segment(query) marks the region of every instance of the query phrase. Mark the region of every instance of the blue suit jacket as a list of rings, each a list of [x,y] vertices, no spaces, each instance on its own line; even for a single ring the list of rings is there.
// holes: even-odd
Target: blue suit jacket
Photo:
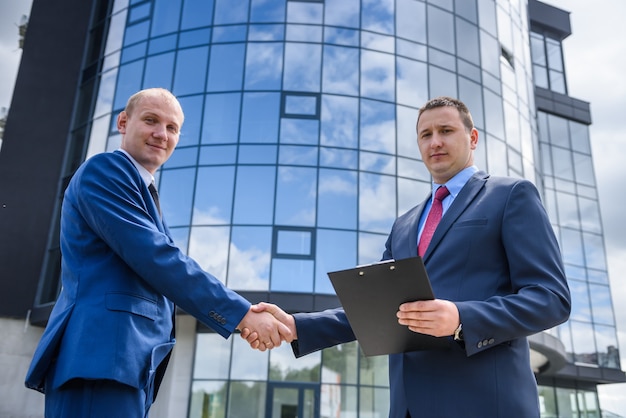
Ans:
[[[552,327],[567,320],[570,310],[570,296],[557,241],[535,186],[526,180],[492,177],[479,171],[465,185],[443,217],[423,258],[437,298],[454,301],[458,307],[464,333],[465,347],[455,343],[446,350],[417,351],[389,356],[389,370],[391,403],[390,418],[405,418],[407,410],[414,417],[539,417],[536,381],[530,366],[527,336]],[[335,344],[355,340],[342,308],[316,313],[295,315],[299,340],[293,346],[297,357]],[[401,259],[416,256],[418,222],[426,201],[397,218],[387,241],[383,259]]]
[[[159,214],[149,191],[136,168],[124,154],[118,151],[96,155],[84,163],[74,175],[65,193],[62,211],[61,234],[62,268],[62,289],[35,354],[26,378],[26,386],[44,392],[46,377],[54,362],[52,385],[56,387],[73,378],[110,379],[141,389],[148,388],[155,396],[175,340],[173,335],[174,303],[225,337],[230,336],[249,308],[249,302],[225,286],[177,248]]]

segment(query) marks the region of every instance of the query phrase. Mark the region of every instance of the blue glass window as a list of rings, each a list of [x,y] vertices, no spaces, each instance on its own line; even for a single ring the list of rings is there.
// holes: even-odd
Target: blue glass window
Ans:
[[[419,62],[399,57],[396,57],[396,81],[397,103],[417,108],[424,104],[428,99],[427,92],[427,66],[424,62]]]
[[[147,19],[150,15],[151,9],[151,2],[147,2],[142,4],[135,6],[129,8],[128,19],[128,23],[129,25],[143,19]]]
[[[185,97],[180,97],[179,101],[184,112],[185,116],[183,127],[182,126],[178,146],[181,147],[199,144],[200,134],[200,124],[202,112],[203,96],[201,95],[195,95],[197,96]]]
[[[276,197],[276,212],[274,221],[276,224],[306,226],[314,226],[315,224],[317,201],[316,202],[317,182],[317,168],[281,166],[278,169],[278,173]]]
[[[327,272],[341,270],[357,264],[356,254],[357,242],[355,231],[344,231],[330,230],[319,228],[317,234],[317,242],[315,278],[315,293],[334,294],[334,289],[328,277]]]
[[[250,90],[280,90],[282,78],[281,76],[282,70],[283,43],[248,43],[247,47],[246,62],[245,89]]]
[[[360,22],[360,0],[325,0],[324,21],[325,25],[330,25],[354,28],[359,28]],[[329,30],[328,26],[325,30]]]
[[[363,0],[362,2],[361,17],[361,28],[365,30],[393,35],[394,31],[395,10],[394,9],[394,0]]]
[[[191,210],[193,198],[196,169],[194,168],[182,169],[162,170],[160,175],[159,188],[161,204],[163,215],[169,226],[186,226],[190,225],[191,215]]]
[[[148,36],[149,21],[144,21],[144,22],[129,26],[126,27],[123,46],[125,46],[134,44],[135,43],[146,40]]]
[[[320,227],[350,229],[357,229],[357,174],[353,171],[330,169],[320,169],[319,174],[318,201],[318,212],[317,225]],[[339,246],[333,246],[335,251]]]
[[[323,87],[324,93],[333,93],[353,95],[358,95],[359,89],[359,50],[355,48],[351,48],[325,45],[324,52]]]
[[[154,0],[154,10],[153,14],[151,35],[152,37],[164,34],[168,34],[177,31],[181,12],[181,0]]]
[[[240,90],[242,87],[244,60],[245,44],[229,44],[227,45],[213,45],[211,49],[211,58],[209,68],[207,91],[217,91]]]
[[[208,47],[199,47],[182,50],[179,49],[176,64],[173,93],[179,96],[204,92],[204,81],[206,77],[206,72],[208,57]]]
[[[212,94],[206,96],[202,132],[202,143],[235,143],[238,141],[239,129],[239,116],[241,100],[241,93],[227,93],[225,94]]]
[[[322,99],[322,110],[320,143],[323,145],[358,149],[358,125],[359,115],[358,111],[359,103],[358,99],[354,98],[328,95],[324,95]]]
[[[321,45],[289,42],[285,47],[284,77],[283,88],[286,90],[316,92],[320,91],[321,52]]]
[[[286,4],[285,0],[251,0],[250,19],[251,22],[285,22]]]
[[[182,48],[195,46],[206,45],[210,42],[211,34],[210,29],[200,29],[198,30],[194,30],[182,32],[180,33],[179,48]]]
[[[283,92],[282,97],[282,106],[283,110],[282,113],[283,117],[309,118],[314,119],[319,119],[320,111],[320,94],[314,94]]]
[[[319,121],[307,119],[284,118],[281,119],[280,132],[280,141],[283,145],[287,143],[294,144],[302,144],[317,145],[319,140]]]
[[[360,127],[360,150],[365,150],[383,152],[391,154],[395,154],[396,149],[395,145],[396,139],[395,112],[395,105],[371,100],[361,99]]]
[[[229,256],[228,275],[228,286],[235,289],[240,289],[248,291],[259,291],[268,290],[269,286],[271,255],[272,231],[272,227],[232,227],[231,247]]]
[[[296,292],[309,293],[313,292],[314,262],[311,260],[287,259],[279,259],[275,258],[272,262],[272,270],[270,291]]]
[[[141,83],[144,64],[144,60],[139,60],[119,67],[118,79],[116,87],[115,100],[113,108],[116,109],[122,109],[124,108],[129,97],[136,92],[141,89]]]
[[[216,0],[214,24],[217,25],[241,23],[246,23],[248,19],[249,0],[239,0],[235,1],[229,0]]]
[[[177,34],[172,34],[174,35],[169,35],[150,39],[149,50],[149,54],[156,54],[162,52],[170,51],[176,49],[177,38]]]
[[[395,97],[395,60],[394,55],[374,51],[362,50],[361,55],[361,96],[388,101],[394,101]]]
[[[233,166],[221,166],[217,167],[200,167],[198,170],[198,175],[195,188],[195,197],[193,211],[193,225],[220,225],[229,224],[231,220],[232,207],[234,188],[234,178],[235,170]]]
[[[212,165],[235,164],[237,152],[237,145],[227,145],[225,146],[205,146],[201,147],[199,161],[199,165]]]
[[[143,88],[160,87],[168,89],[171,89],[174,66],[174,52],[147,57],[146,66],[143,84]]]
[[[397,7],[396,18],[396,35],[401,38],[421,43],[426,43],[426,16],[424,3],[412,0],[397,0],[396,9]]]
[[[211,25],[213,16],[213,0],[185,0],[183,4],[181,23],[181,30],[206,26]]]
[[[237,224],[262,224],[267,225],[272,224],[273,218],[275,196],[274,190],[276,171],[276,167],[248,166],[239,166],[237,169],[234,215],[233,222]]]
[[[242,116],[241,138],[241,142],[256,142],[275,143],[278,139],[278,126],[280,106],[280,93],[244,93]]]
[[[396,195],[396,182],[395,177],[383,175],[366,173],[360,173],[359,186],[359,229],[365,231],[383,233],[388,233],[397,215],[396,204],[397,200]]]
[[[274,237],[273,241],[275,246],[274,251],[275,257],[286,258],[305,258],[312,259],[315,245],[315,229],[313,228],[274,227]]]
[[[277,158],[277,145],[268,145],[264,144],[262,145],[240,145],[239,147],[238,164],[276,164]]]

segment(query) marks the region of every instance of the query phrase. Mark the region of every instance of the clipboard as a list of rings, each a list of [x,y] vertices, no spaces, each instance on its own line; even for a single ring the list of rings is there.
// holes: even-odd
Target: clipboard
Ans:
[[[330,280],[341,303],[354,333],[365,355],[372,356],[399,353],[420,350],[449,348],[451,339],[445,337],[435,337],[414,332],[399,323],[396,315],[400,304],[412,301],[434,299],[434,294],[421,257],[414,257],[400,260],[391,260],[328,273]]]

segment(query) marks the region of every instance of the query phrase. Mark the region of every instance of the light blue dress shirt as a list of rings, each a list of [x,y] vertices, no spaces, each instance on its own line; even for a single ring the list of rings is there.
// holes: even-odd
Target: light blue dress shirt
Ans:
[[[418,227],[418,234],[416,246],[419,242],[423,229],[425,221],[432,205],[433,198],[437,189],[442,186],[446,186],[450,193],[442,202],[442,209],[443,207],[442,218],[460,191],[465,185],[467,182],[479,169],[473,165],[462,170],[444,184],[432,183],[432,196],[428,201],[421,215]]]

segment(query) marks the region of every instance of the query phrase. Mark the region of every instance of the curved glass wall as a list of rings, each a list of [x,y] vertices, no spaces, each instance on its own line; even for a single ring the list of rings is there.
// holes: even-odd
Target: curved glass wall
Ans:
[[[441,95],[456,96],[468,104],[481,135],[475,163],[492,174],[526,177],[544,191],[536,156],[539,150],[533,92],[527,5],[524,0],[147,0],[115,0],[113,8],[88,154],[117,149],[120,139],[115,129],[115,117],[131,94],[142,88],[165,87],[178,96],[186,115],[180,143],[174,155],[158,173],[162,208],[177,244],[234,290],[328,295],[334,293],[325,272],[379,260],[394,218],[420,202],[430,192],[430,176],[419,159],[415,131],[417,109],[429,98]],[[389,408],[386,357],[364,358],[355,343],[329,349],[295,361],[287,345],[266,353],[252,352],[238,337],[227,340],[208,332],[198,333],[189,414],[193,416],[272,416],[279,409],[289,416],[385,416]],[[580,285],[608,294],[605,265],[569,263],[570,273],[581,272]],[[583,210],[598,213],[596,197],[558,194],[549,183],[549,198],[577,200]],[[582,254],[583,243],[597,244],[601,231],[577,228],[580,246],[572,250]],[[614,322],[593,322],[588,316],[580,321],[602,334],[614,339]],[[569,232],[568,225],[558,224],[563,235]]]

